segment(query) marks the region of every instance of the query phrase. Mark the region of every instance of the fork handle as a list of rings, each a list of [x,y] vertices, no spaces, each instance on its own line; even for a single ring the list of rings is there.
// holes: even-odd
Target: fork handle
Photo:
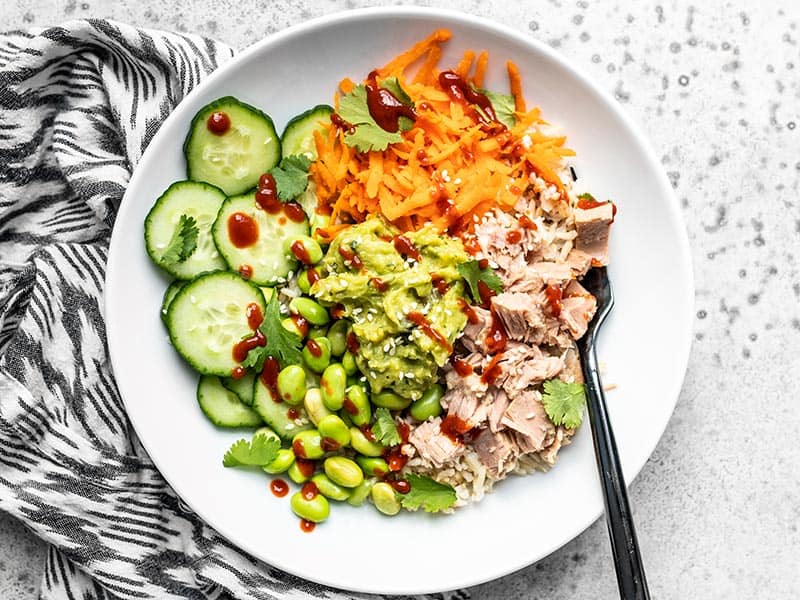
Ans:
[[[611,544],[620,595],[621,600],[646,600],[650,598],[627,494],[625,482],[610,421],[608,415],[598,368],[594,340],[581,340],[587,342],[581,352],[581,364],[586,387],[589,413],[595,451],[600,478],[602,484],[606,518]]]

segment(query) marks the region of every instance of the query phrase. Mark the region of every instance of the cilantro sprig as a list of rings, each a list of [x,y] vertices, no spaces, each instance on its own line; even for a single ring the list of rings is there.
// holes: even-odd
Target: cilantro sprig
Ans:
[[[284,328],[281,323],[280,305],[274,293],[268,303],[259,329],[264,336],[266,341],[265,346],[251,349],[241,365],[246,368],[252,367],[260,371],[267,357],[271,356],[279,360],[282,367],[291,364],[300,364],[302,357],[301,352],[302,340],[298,335]]]
[[[472,260],[458,265],[458,272],[467,283],[473,300],[478,303],[482,301],[477,283],[481,281],[494,292],[499,293],[503,290],[502,279],[489,267],[481,268],[478,260]]]
[[[393,446],[401,443],[402,440],[397,428],[395,421],[388,409],[381,407],[376,410],[375,415],[375,421],[371,430],[378,442],[385,446]]]
[[[249,466],[265,466],[270,464],[276,457],[281,446],[279,441],[274,438],[269,438],[262,433],[254,436],[250,443],[245,439],[240,439],[233,444],[224,455],[223,464],[226,467]]]
[[[294,199],[305,191],[308,183],[308,171],[312,161],[304,154],[285,156],[277,166],[273,167],[269,172],[274,177],[279,199],[286,201]]]
[[[497,93],[487,90],[478,90],[482,93],[489,99],[491,103],[498,121],[510,129],[516,125],[515,104],[514,96]]]
[[[340,100],[338,113],[341,119],[353,126],[354,130],[346,132],[344,138],[345,143],[361,152],[378,151],[383,151],[391,144],[403,141],[400,131],[392,133],[385,130],[380,127],[370,113],[367,102],[367,93],[364,85],[357,85],[350,94],[343,95]]]
[[[163,262],[170,265],[185,261],[195,251],[197,244],[197,240],[199,232],[196,221],[193,217],[183,214],[180,218],[171,238],[162,257]]]
[[[542,396],[542,401],[545,411],[552,422],[556,425],[562,425],[570,429],[574,429],[581,425],[586,399],[584,385],[576,382],[568,383],[558,379],[551,379],[543,383],[544,392]]]
[[[454,505],[457,499],[456,493],[452,486],[437,482],[430,478],[413,474],[407,474],[406,479],[410,485],[410,489],[408,493],[399,496],[402,506],[409,510],[416,510],[421,508],[427,512],[433,513],[450,508]]]

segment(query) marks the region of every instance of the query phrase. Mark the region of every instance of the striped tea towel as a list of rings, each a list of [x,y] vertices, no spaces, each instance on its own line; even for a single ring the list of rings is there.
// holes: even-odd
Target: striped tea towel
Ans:
[[[256,561],[225,540],[184,506],[160,475],[138,441],[125,414],[108,362],[103,315],[104,272],[111,228],[130,174],[162,121],[195,84],[234,54],[229,47],[200,37],[137,29],[109,21],[73,21],[61,27],[13,32],[0,36],[0,509],[24,521],[49,546],[41,599],[276,599],[367,597],[323,588]],[[467,598],[465,591],[430,598]]]

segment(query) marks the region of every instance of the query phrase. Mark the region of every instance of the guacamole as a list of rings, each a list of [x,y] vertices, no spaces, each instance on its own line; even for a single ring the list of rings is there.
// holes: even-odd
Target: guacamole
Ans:
[[[373,218],[342,231],[332,242],[322,262],[322,278],[311,288],[311,293],[325,304],[341,304],[359,344],[356,361],[375,393],[389,389],[406,398],[417,399],[437,379],[437,369],[446,363],[452,351],[452,344],[466,325],[467,318],[460,305],[465,286],[456,267],[469,259],[460,240],[443,236],[431,226],[402,234],[379,218]]]

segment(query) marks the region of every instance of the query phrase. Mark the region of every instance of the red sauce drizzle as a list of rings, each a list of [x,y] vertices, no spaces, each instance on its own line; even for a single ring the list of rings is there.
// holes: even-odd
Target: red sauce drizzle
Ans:
[[[462,377],[466,377],[474,372],[472,365],[467,362],[463,359],[456,356],[452,356],[450,361],[456,373]]]
[[[421,256],[418,250],[408,238],[402,235],[398,235],[393,238],[393,243],[396,250],[403,256],[412,258],[418,262],[421,261]]]
[[[483,280],[479,280],[477,285],[482,308],[489,308],[491,302],[491,298],[496,295],[496,292],[489,287]]]
[[[343,259],[344,259],[345,263],[349,263],[351,267],[360,270],[363,268],[363,264],[361,260],[357,254],[350,248],[344,246],[340,246],[338,250]]]
[[[332,452],[337,450],[342,446],[338,442],[333,439],[329,437],[321,437],[321,448],[326,452]]]
[[[561,314],[562,306],[562,289],[558,286],[551,284],[546,286],[545,291],[545,295],[546,297],[553,316],[557,317]]]
[[[459,304],[462,311],[467,317],[468,324],[476,324],[480,321],[476,311],[474,309],[467,301],[462,298],[459,298]]]
[[[406,423],[401,421],[397,425],[398,432],[400,436],[402,443],[407,443],[409,439],[410,431],[410,426]]]
[[[378,291],[382,293],[386,292],[389,288],[389,284],[385,282],[381,279],[377,277],[373,277],[368,280],[373,286]]]
[[[283,205],[283,209],[284,213],[290,220],[294,222],[301,223],[306,220],[306,215],[304,210],[298,203],[294,202],[288,202]]]
[[[226,113],[217,111],[219,112],[214,112],[207,118],[207,129],[212,133],[220,136],[226,133],[230,129],[231,123],[229,116]]]
[[[507,233],[506,239],[509,244],[516,244],[520,242],[522,238],[522,233],[518,230],[512,230]]]
[[[236,212],[229,216],[227,223],[228,235],[232,244],[238,248],[243,248],[251,246],[257,242],[259,238],[259,228],[257,222],[248,215],[240,212]]]
[[[320,276],[317,270],[312,267],[306,270],[307,280],[308,278],[309,285],[313,285],[315,283],[320,280]]]
[[[273,480],[270,484],[270,488],[273,494],[277,497],[282,497],[286,496],[289,490],[289,487],[286,481],[278,478]]]
[[[339,303],[332,305],[330,310],[331,318],[334,320],[339,320],[345,316],[345,309],[343,305]]]
[[[311,477],[314,473],[315,469],[315,465],[314,461],[310,460],[300,457],[298,457],[295,461],[300,472],[304,477]]]
[[[322,354],[322,348],[315,340],[311,339],[307,341],[306,346],[312,356],[316,358],[320,357]]]
[[[408,312],[407,318],[421,329],[425,335],[426,335],[449,352],[452,352],[452,346],[444,335],[433,327],[430,322],[422,313],[415,311]]]
[[[476,238],[472,237],[464,241],[464,248],[470,255],[474,256],[482,251],[482,249],[479,243]]]
[[[301,439],[295,439],[292,444],[292,448],[293,452],[297,458],[306,458],[306,453]]]
[[[262,370],[260,378],[266,387],[271,391],[273,400],[277,403],[283,402],[277,389],[277,379],[280,368],[278,361],[273,357],[269,356],[265,361]]]
[[[253,335],[238,342],[233,346],[232,357],[237,362],[243,362],[247,356],[248,352],[257,347],[262,347],[266,345],[266,339],[260,330],[256,330]]]
[[[538,228],[532,219],[528,216],[523,214],[519,217],[518,222],[519,226],[526,229],[537,230]]]
[[[398,472],[404,467],[409,459],[409,457],[401,453],[399,447],[395,448],[384,455],[387,462],[388,466],[390,472]]]
[[[246,315],[248,322],[249,327],[254,330],[258,328],[262,324],[263,320],[263,316],[259,305],[255,303],[250,303],[246,308]]]
[[[239,274],[245,279],[251,279],[253,272],[253,267],[247,264],[241,264],[238,269]]]
[[[487,258],[483,258],[478,261],[478,267],[483,270],[489,267],[489,261]]]
[[[344,410],[351,415],[355,415],[359,412],[356,406],[349,398],[345,398],[343,405]]]
[[[234,379],[240,379],[244,377],[246,373],[246,370],[240,365],[235,367],[234,367],[231,372],[231,377]]]
[[[293,322],[301,334],[301,337],[305,337],[308,333],[310,327],[309,323],[305,318],[298,314],[293,314],[289,317]]]
[[[309,533],[313,532],[316,526],[315,522],[304,519],[300,519],[300,529],[305,533]]]
[[[391,92],[378,86],[375,78],[376,72],[372,71],[365,85],[367,96],[367,103],[370,114],[375,120],[379,127],[386,131],[393,133],[397,132],[399,128],[399,119],[402,115],[414,121],[418,117],[413,108],[404,104]]]
[[[472,429],[469,423],[455,415],[447,415],[440,425],[440,431],[455,443],[463,443],[465,434]]]
[[[280,201],[278,196],[276,184],[274,178],[271,174],[267,173],[260,177],[255,199],[258,205],[269,214],[276,214],[281,211],[283,205]]]
[[[408,481],[404,480],[396,480],[389,482],[393,489],[397,492],[401,494],[406,494],[411,490],[411,486]]]
[[[490,361],[484,369],[480,380],[488,385],[493,384],[502,373],[502,367],[498,364],[504,355],[501,353],[492,357]]]
[[[498,121],[492,104],[487,96],[475,90],[459,75],[451,70],[440,72],[439,79],[440,85],[454,101],[474,104],[480,107],[488,118],[495,123],[502,125]],[[481,117],[480,121],[485,122]],[[502,126],[504,130],[506,126]]]
[[[302,241],[298,239],[291,244],[290,248],[293,255],[302,263],[306,265],[313,264],[309,254]]]
[[[294,420],[298,418],[299,418],[300,414],[299,410],[294,407],[292,407],[287,410],[287,418]]]
[[[377,440],[369,425],[366,424],[359,427],[362,433],[369,441],[374,442]]]
[[[485,342],[487,349],[490,354],[496,354],[504,351],[507,345],[508,337],[504,325],[492,309],[492,320],[490,330],[486,337]]]
[[[449,287],[449,283],[442,277],[438,275],[432,273],[431,278],[433,287],[441,294],[444,295],[448,291]]]
[[[360,347],[360,344],[354,332],[350,331],[347,336],[346,343],[347,349],[353,354],[357,354]]]
[[[353,125],[341,118],[341,116],[336,113],[332,113],[330,116],[330,119],[333,124],[343,130],[350,132],[354,131],[356,129]]]
[[[311,501],[317,496],[319,492],[317,487],[314,482],[309,481],[304,484],[301,489],[301,493],[304,499]]]

